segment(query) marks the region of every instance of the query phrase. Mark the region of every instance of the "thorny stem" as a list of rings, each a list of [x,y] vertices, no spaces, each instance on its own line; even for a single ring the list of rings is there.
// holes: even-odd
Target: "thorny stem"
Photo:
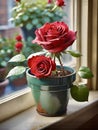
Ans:
[[[61,66],[61,70],[63,75],[66,75],[62,62],[60,58],[60,55],[58,55],[56,56]]]

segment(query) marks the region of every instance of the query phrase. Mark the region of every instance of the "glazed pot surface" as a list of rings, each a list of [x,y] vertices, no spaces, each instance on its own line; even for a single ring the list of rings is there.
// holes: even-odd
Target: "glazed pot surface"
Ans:
[[[34,76],[35,75],[30,74],[30,70],[27,70],[27,73],[26,73],[28,85],[31,89],[36,103],[38,113],[45,116],[56,116],[61,115],[65,113],[66,113],[67,106],[69,98],[69,94],[70,88],[72,84],[72,82],[74,82],[75,81],[76,73],[74,70],[74,69],[67,67],[64,68],[71,72],[72,73],[66,76],[58,77],[53,77],[43,78],[39,79]]]

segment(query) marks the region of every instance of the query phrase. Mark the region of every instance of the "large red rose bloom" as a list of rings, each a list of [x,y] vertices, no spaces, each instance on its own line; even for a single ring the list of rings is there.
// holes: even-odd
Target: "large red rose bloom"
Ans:
[[[55,22],[51,23],[47,23],[40,28],[35,31],[36,37],[34,41],[33,39],[33,43],[36,43],[42,46],[42,47],[50,52],[55,53],[61,52],[66,49],[70,46],[72,45],[76,38],[76,32],[74,32],[70,30],[69,29],[66,23],[62,22]]]

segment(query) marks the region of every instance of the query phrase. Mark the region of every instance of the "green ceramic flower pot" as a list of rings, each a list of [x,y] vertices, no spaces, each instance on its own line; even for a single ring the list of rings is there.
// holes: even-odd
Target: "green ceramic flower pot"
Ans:
[[[76,73],[74,69],[69,67],[66,67],[64,68],[72,73],[66,76],[60,77],[53,77],[43,78],[39,79],[34,76],[35,75],[30,74],[30,70],[28,69],[26,73],[28,85],[31,89],[36,103],[38,113],[45,116],[56,116],[61,115],[65,113],[66,113],[67,106],[69,98],[69,90],[71,86],[73,81],[75,81],[76,75]]]

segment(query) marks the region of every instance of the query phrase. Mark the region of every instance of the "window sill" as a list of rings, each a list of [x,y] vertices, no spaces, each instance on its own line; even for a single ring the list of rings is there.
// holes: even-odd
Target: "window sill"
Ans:
[[[7,95],[1,98],[0,99],[0,121],[2,121],[16,114],[25,110],[29,108],[35,104],[33,99],[31,91],[29,87],[27,87],[25,88],[20,90]]]
[[[8,130],[6,129],[15,130],[20,130],[18,129],[25,130],[36,130],[45,129],[43,128],[48,129],[50,125],[50,130],[51,128],[55,129],[56,127],[56,126],[60,128],[60,122],[61,124],[63,123],[62,127],[65,128],[66,126],[65,124],[67,123],[67,128],[72,127],[71,128],[77,127],[88,120],[95,116],[97,113],[98,115],[98,92],[96,91],[94,92],[90,92],[89,102],[85,102],[83,103],[77,102],[72,99],[71,98],[68,105],[68,109],[67,114],[59,117],[45,117],[40,115],[36,112],[36,108],[34,107],[32,107],[17,115],[1,123],[0,128],[1,129]],[[71,122],[71,125],[68,126]],[[78,122],[78,123],[76,122],[77,120]]]
[[[5,96],[0,97],[0,104],[5,103],[18,97],[30,92],[31,91],[29,87],[26,87],[17,91],[11,92],[8,94],[3,95]]]

